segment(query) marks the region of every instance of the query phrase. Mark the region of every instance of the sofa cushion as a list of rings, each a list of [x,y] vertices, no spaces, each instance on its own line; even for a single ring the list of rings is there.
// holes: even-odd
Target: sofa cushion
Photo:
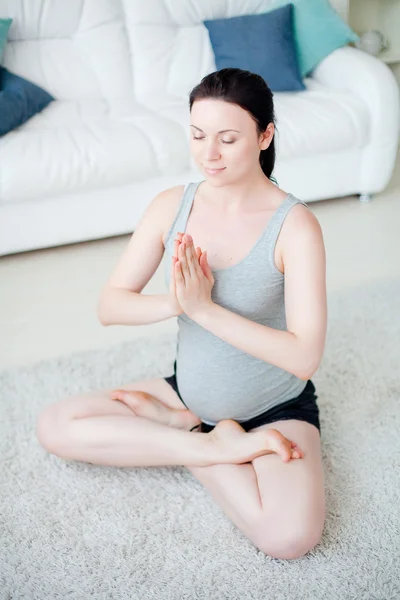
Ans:
[[[216,66],[218,70],[228,67],[234,67],[247,70],[258,74],[265,79],[272,91],[300,91],[305,89],[299,70],[293,31],[293,5],[289,4],[265,14],[247,15],[224,19],[207,20],[203,22],[208,30],[215,58]]]
[[[33,116],[45,108],[54,98],[43,89],[20,77],[10,72],[5,68],[0,66],[0,136],[4,135],[24,123]]]
[[[12,22],[12,18],[2,19],[0,17],[0,66],[2,62],[3,52],[6,44],[8,32]]]
[[[316,67],[318,63],[336,49],[358,40],[359,36],[353,31],[334,9],[328,0],[275,0],[277,5],[287,5],[288,1],[292,3],[294,10],[294,35],[301,76],[306,76]]]
[[[49,105],[46,110],[36,115],[21,127],[1,138],[0,149],[0,202],[5,203],[20,201],[31,202],[60,194],[118,186],[161,175],[172,175],[180,173],[190,166],[187,142],[183,128],[171,120],[156,114],[128,98],[110,103],[104,100],[68,101],[56,100]]]

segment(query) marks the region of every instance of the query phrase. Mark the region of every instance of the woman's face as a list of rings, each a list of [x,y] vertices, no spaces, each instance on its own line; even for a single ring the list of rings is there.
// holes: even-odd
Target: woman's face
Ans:
[[[191,111],[191,134],[190,147],[192,155],[198,167],[210,184],[216,186],[227,185],[251,176],[261,169],[259,162],[260,151],[266,149],[272,141],[274,130],[273,122],[269,124],[264,134],[258,135],[256,124],[248,112],[237,105],[222,100],[208,99],[202,99],[194,102]]]

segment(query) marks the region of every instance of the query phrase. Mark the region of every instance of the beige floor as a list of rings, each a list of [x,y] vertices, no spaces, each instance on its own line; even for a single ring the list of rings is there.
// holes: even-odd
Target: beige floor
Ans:
[[[108,278],[130,236],[120,236],[114,238],[0,257],[0,278],[1,284],[0,307],[0,368],[28,364],[42,359],[66,355],[75,351],[103,348],[130,339],[134,336],[155,335],[166,332],[176,332],[176,319],[139,327],[118,326],[104,327],[97,321],[96,308],[99,291]],[[400,277],[400,154],[399,150],[396,168],[390,183],[385,191],[375,196],[372,202],[364,204],[355,196],[308,204],[322,225],[327,255],[327,282],[328,292],[353,286],[363,282]],[[162,264],[142,293],[165,293]]]

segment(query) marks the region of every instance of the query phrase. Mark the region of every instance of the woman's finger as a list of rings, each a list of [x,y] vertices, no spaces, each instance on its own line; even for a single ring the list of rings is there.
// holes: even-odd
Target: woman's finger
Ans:
[[[178,257],[178,249],[183,237],[182,233],[178,232],[176,235],[176,237],[174,239],[174,256],[177,257]]]
[[[197,256],[196,250],[194,246],[192,239],[188,245],[187,256],[190,273],[192,277],[203,275],[203,273],[198,261]]]
[[[178,251],[178,257],[180,264],[183,277],[183,279],[184,279],[186,283],[190,278],[190,273],[187,261],[186,254],[186,249],[185,244],[184,242],[180,244]]]
[[[175,240],[179,242],[179,243],[182,242],[183,234],[179,232],[177,232],[175,239]]]
[[[175,280],[176,284],[181,284],[183,283],[182,266],[180,261],[178,259],[175,263],[174,267],[175,271],[174,276],[175,274]]]
[[[201,266],[206,277],[211,281],[213,280],[212,270],[211,269],[208,263],[207,255],[207,251],[206,251],[202,254],[201,261]]]
[[[196,252],[199,264],[201,269],[204,276],[207,277],[208,274],[207,273],[206,267],[204,265],[204,260],[202,259],[203,255],[203,253],[200,247],[197,247]]]

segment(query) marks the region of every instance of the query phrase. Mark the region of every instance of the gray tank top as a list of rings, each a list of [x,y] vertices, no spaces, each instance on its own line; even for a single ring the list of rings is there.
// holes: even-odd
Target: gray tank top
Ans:
[[[178,389],[187,407],[206,423],[212,425],[223,419],[232,419],[242,422],[252,418],[279,404],[298,396],[304,389],[307,382],[284,370],[250,355],[227,343],[199,325],[184,313],[178,317],[178,330],[176,364],[176,373]],[[248,319],[275,329],[287,331],[284,301],[284,275],[275,267],[274,252],[277,239],[286,216],[292,207],[298,203],[307,204],[289,193],[275,212],[249,254],[236,265],[212,271],[215,281],[211,294],[213,302]],[[165,240],[165,282],[169,289],[171,264],[176,232],[185,232],[187,223],[199,182],[186,184],[176,216]]]

